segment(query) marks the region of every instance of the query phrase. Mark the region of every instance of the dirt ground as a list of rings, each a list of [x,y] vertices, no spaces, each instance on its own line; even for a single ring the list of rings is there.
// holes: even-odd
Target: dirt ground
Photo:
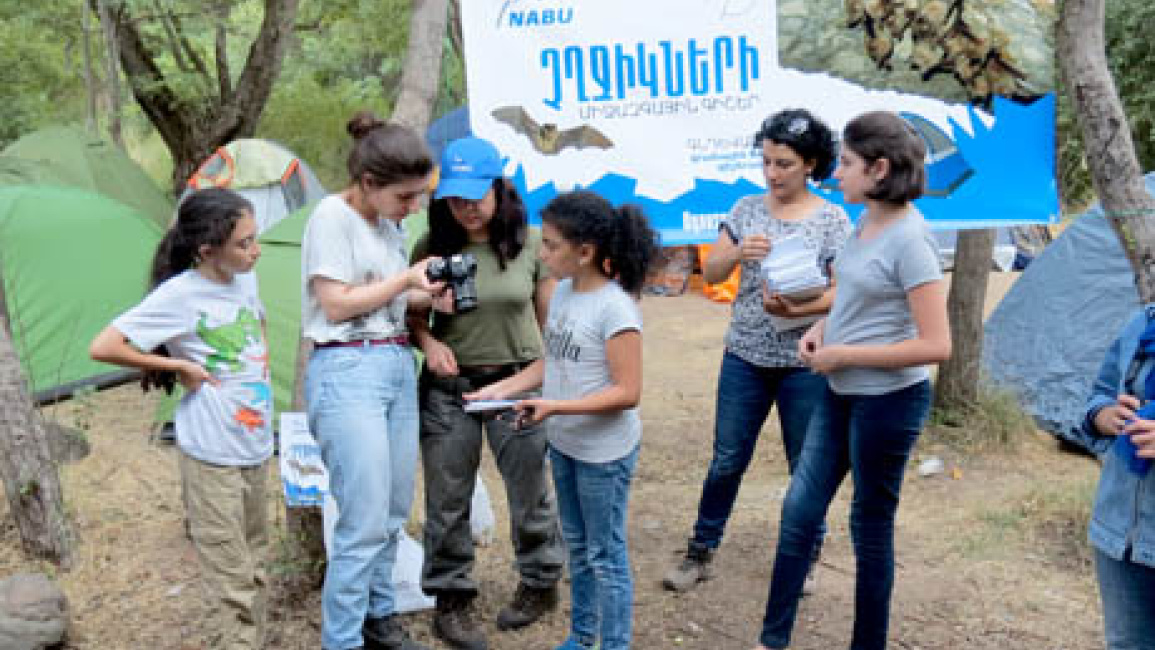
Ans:
[[[936,444],[933,435],[924,435],[906,481],[897,527],[897,575],[892,618],[891,647],[907,650],[1079,650],[1102,647],[1100,613],[1085,540],[1085,520],[1098,469],[1091,461],[1058,453],[1048,436],[1040,433],[1022,441],[1013,451],[965,453]],[[714,389],[729,307],[691,295],[644,299],[645,347],[644,441],[630,508],[630,540],[636,580],[635,647],[640,649],[749,650],[757,637],[771,569],[780,505],[788,480],[774,417],[768,422],[716,560],[715,578],[686,595],[673,595],[660,588],[661,575],[679,558],[694,518],[701,484],[710,457]],[[86,428],[93,453],[63,469],[67,506],[79,535],[74,569],[54,574],[70,599],[72,622],[68,649],[203,649],[195,556],[184,536],[174,448],[149,439],[152,399],[129,386],[50,410],[47,417]],[[795,636],[795,650],[846,648],[852,619],[854,561],[847,526],[847,489],[843,489],[831,510],[829,539],[817,575],[817,592],[803,601]],[[479,606],[494,650],[551,650],[566,636],[566,606],[525,632],[499,633],[491,623],[515,587],[501,484],[487,455],[484,474],[497,511],[498,533],[493,545],[478,549]],[[272,648],[319,648],[319,594],[301,602],[277,603]],[[4,500],[0,505],[0,575],[47,568],[24,559]],[[912,466],[931,453],[946,461],[947,473],[920,478]],[[429,633],[429,613],[410,615],[410,628],[418,639],[440,648]],[[1014,276],[995,275],[989,302],[997,301]],[[275,492],[269,508],[279,529],[285,519]],[[419,496],[413,521],[421,518]]]

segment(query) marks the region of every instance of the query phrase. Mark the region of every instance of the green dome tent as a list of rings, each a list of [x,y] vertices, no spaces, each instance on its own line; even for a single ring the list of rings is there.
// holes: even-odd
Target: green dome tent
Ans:
[[[75,389],[88,385],[105,386],[121,382],[132,373],[90,360],[87,350],[92,338],[117,315],[140,300],[145,295],[149,265],[162,231],[156,223],[136,210],[101,195],[75,188],[40,186],[0,187],[0,304],[8,318],[16,351],[37,402],[50,402],[70,396]]]
[[[54,185],[82,188],[111,198],[144,214],[163,228],[172,221],[173,203],[132,159],[114,145],[76,127],[50,127],[24,136],[0,152],[0,186],[29,185]]]

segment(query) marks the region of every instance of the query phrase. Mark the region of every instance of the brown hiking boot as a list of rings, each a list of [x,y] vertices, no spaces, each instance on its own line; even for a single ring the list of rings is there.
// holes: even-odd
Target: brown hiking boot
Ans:
[[[556,609],[559,599],[556,585],[540,588],[519,583],[512,602],[500,611],[496,622],[498,629],[503,631],[523,628],[538,620],[544,613]]]
[[[668,572],[663,580],[663,585],[666,589],[678,592],[685,592],[711,577],[711,570],[710,566],[714,551],[691,541],[683,558],[679,564]]]
[[[439,639],[452,648],[460,650],[488,650],[488,645],[484,632],[470,613],[470,606],[473,596],[453,593],[439,593],[436,598],[436,608],[432,621],[432,632]]]

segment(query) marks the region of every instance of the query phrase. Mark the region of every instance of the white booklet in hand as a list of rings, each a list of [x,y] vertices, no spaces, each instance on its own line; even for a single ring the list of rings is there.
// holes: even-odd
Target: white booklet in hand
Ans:
[[[464,411],[469,413],[504,410],[512,408],[517,402],[517,400],[478,400],[474,401],[465,402]]]

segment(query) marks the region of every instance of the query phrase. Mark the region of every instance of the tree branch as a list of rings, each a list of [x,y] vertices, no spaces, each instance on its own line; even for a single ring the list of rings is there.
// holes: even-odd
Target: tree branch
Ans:
[[[222,102],[231,97],[233,91],[227,53],[227,34],[226,25],[229,12],[228,4],[222,3],[217,6],[217,19],[215,45],[215,55],[219,95]]]
[[[1140,300],[1145,303],[1155,301],[1155,200],[1146,191],[1127,120],[1107,63],[1104,41],[1104,0],[1065,0],[1061,6],[1056,38],[1056,54],[1086,145],[1087,162],[1095,189],[1105,213],[1116,232],[1133,269]]]
[[[236,92],[222,107],[222,118],[214,129],[214,136],[228,141],[238,134],[251,134],[255,129],[261,110],[272,91],[273,84],[280,71],[284,53],[289,43],[300,0],[264,0],[265,10],[259,34],[252,45],[244,68],[236,85]]]

